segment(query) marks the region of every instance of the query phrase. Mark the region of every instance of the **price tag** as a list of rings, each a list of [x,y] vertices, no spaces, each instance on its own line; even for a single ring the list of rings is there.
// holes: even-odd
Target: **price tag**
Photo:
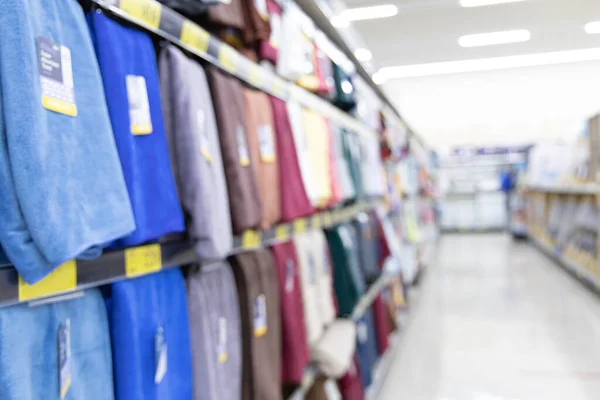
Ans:
[[[31,285],[26,282],[19,276],[18,287],[18,293],[19,301],[27,301],[32,299],[54,295],[75,290],[77,285],[76,263],[74,259],[58,266],[55,270],[37,283]]]
[[[312,228],[319,229],[321,226],[321,216],[319,215],[314,215],[313,217],[312,215],[311,226]]]
[[[120,0],[119,7],[120,9],[139,22],[153,29],[158,29],[160,24],[161,10],[161,4],[153,0]]]
[[[301,386],[308,389],[312,387],[314,382],[314,375],[313,371],[309,371],[304,374],[302,378]]]
[[[327,227],[331,226],[333,222],[332,221],[332,217],[331,213],[328,212],[324,214],[324,223],[323,223],[325,227]]]
[[[306,230],[307,224],[307,223],[306,219],[302,218],[301,218],[294,221],[293,224],[294,233],[299,234],[297,233],[302,233]]]
[[[250,249],[259,247],[261,243],[261,233],[257,231],[250,230],[246,230],[248,231],[245,231],[242,237],[242,248],[245,249]]]
[[[284,97],[285,95],[285,84],[286,84],[284,80],[278,77],[275,77],[272,84],[272,90],[275,95],[279,97]]]
[[[282,225],[278,225],[275,229],[275,237],[277,241],[283,242],[288,240],[290,235],[289,225],[287,224],[280,224]]]
[[[250,64],[249,67],[248,77],[247,78],[249,83],[258,88],[262,87],[264,80],[265,76],[260,66],[254,64]]]
[[[153,244],[127,249],[125,251],[125,268],[126,276],[129,278],[140,276],[153,273],[159,271],[162,267],[161,248],[159,244]]]
[[[190,21],[185,20],[182,27],[181,35],[180,40],[184,43],[195,49],[200,51],[201,53],[206,54],[208,49],[210,34],[206,31],[197,25]]]
[[[219,48],[219,52],[218,57],[219,62],[224,69],[233,74],[237,71],[237,65],[239,57],[238,53],[231,47],[222,43]]]

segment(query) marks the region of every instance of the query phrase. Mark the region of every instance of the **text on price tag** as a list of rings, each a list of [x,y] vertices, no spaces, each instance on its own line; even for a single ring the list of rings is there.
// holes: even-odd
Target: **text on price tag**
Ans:
[[[159,244],[153,244],[151,245],[141,246],[125,250],[125,268],[126,276],[129,278],[153,273],[159,271],[162,267],[162,263],[161,248]]]
[[[130,16],[148,26],[154,29],[158,29],[160,24],[161,10],[161,4],[153,0],[120,0],[119,8]]]
[[[27,283],[19,276],[18,289],[18,293],[19,301],[24,301],[76,290],[77,283],[76,260],[72,260],[58,266],[57,268],[43,279],[36,283],[31,285]]]

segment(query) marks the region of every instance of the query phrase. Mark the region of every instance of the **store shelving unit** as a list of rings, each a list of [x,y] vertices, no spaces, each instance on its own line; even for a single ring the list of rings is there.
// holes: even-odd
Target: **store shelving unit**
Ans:
[[[395,277],[384,273],[378,280],[373,283],[361,298],[354,309],[350,317],[351,320],[357,323],[371,306],[381,291],[392,283]],[[300,400],[304,399],[306,395],[313,385],[315,381],[321,374],[318,368],[314,365],[311,365],[305,370],[301,384],[298,387],[288,398],[288,400]]]
[[[306,108],[311,109],[347,129],[351,131],[377,138],[376,133],[354,117],[342,111],[325,100],[280,77],[268,69],[248,59],[233,48],[209,33],[205,29],[169,8],[154,0],[90,0],[101,9],[153,33],[161,37],[208,62],[233,75],[250,85],[285,101],[294,100]]]
[[[162,270],[200,262],[204,266],[209,266],[213,262],[199,260],[191,243],[184,240],[176,240],[167,242],[129,248],[124,250],[107,252],[100,257],[92,260],[79,260],[63,264],[57,270],[35,285],[28,285],[20,279],[15,269],[10,264],[0,268],[0,308],[23,302],[42,299],[95,287],[121,280],[142,276]],[[380,204],[379,200],[361,202],[350,206],[319,213],[307,218],[302,218],[276,226],[266,231],[247,231],[241,236],[234,238],[234,246],[231,255],[286,241],[294,235],[310,229],[322,229],[353,220],[359,213],[371,210]]]
[[[561,194],[584,195],[594,195],[600,193],[600,186],[594,183],[558,183],[554,184],[539,185],[535,184],[526,184],[524,185],[526,189],[532,192],[551,193]]]
[[[548,243],[545,243],[534,237],[530,239],[540,251],[563,267],[569,272],[586,284],[590,286],[597,291],[600,292],[600,276],[595,274],[587,267],[582,266],[577,262],[573,260],[559,248],[550,246]]]
[[[571,202],[579,205],[586,204],[594,209],[597,217],[599,201],[600,187],[595,183],[564,183],[560,182],[551,184],[525,184],[523,188],[525,191],[528,204],[528,235],[533,244],[542,252],[555,261],[574,276],[600,293],[600,258],[588,249],[581,248],[579,244],[571,240],[561,241],[550,235],[550,224],[553,204],[561,200],[564,204]],[[597,235],[597,227],[593,221],[594,214],[585,217],[588,226],[578,228],[582,229],[593,230],[596,253],[600,242]],[[567,215],[568,221],[563,218],[551,224],[564,227],[567,221],[570,225],[575,218]]]

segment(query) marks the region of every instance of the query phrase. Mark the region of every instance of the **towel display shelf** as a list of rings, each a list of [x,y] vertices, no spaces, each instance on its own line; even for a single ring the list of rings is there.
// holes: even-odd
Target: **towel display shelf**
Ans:
[[[595,195],[600,192],[600,188],[597,184],[593,183],[578,183],[574,184],[562,183],[558,183],[554,184],[528,184],[524,185],[525,189],[532,192],[554,193],[559,194],[584,195]]]
[[[364,295],[360,298],[351,315],[350,319],[356,323],[358,322],[382,291],[391,284],[396,277],[393,275],[384,273],[374,282],[370,286]],[[311,364],[311,365],[306,368],[301,383],[298,387],[288,398],[288,400],[302,400],[314,384],[316,380],[321,374],[317,366]],[[381,357],[381,358],[385,357],[387,352]]]
[[[268,69],[252,61],[227,44],[213,36],[200,26],[167,7],[154,0],[90,0],[102,9],[145,29],[163,38],[235,76],[248,84],[285,101],[294,100],[305,107],[318,113],[349,130],[376,138],[377,134],[357,119],[339,109],[325,100],[280,77]]]
[[[199,263],[207,267],[215,262],[199,260],[192,245],[184,239],[157,244],[150,244],[117,251],[105,252],[101,257],[90,260],[78,260],[65,263],[37,284],[28,285],[20,279],[14,267],[7,265],[0,269],[0,308],[23,302],[48,298],[103,285],[120,280],[142,276],[162,270],[189,264]],[[377,200],[364,201],[348,206],[322,212],[306,218],[297,219],[288,223],[283,223],[265,231],[246,231],[243,235],[234,238],[234,245],[231,255],[289,240],[294,234],[298,234],[310,229],[322,229],[353,220],[359,213],[375,209],[381,202]]]

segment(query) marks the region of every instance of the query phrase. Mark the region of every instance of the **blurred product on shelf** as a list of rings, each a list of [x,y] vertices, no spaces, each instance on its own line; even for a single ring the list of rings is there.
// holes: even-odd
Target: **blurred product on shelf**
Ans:
[[[102,75],[109,113],[135,219],[136,229],[131,235],[119,240],[116,244],[118,248],[133,246],[157,239],[166,235],[185,231],[184,221],[171,168],[163,121],[156,57],[152,40],[147,33],[118,23],[101,12],[92,12],[89,16],[90,27],[94,41]]]
[[[187,278],[188,300],[193,371],[193,382],[194,400],[202,400],[239,399],[242,389],[242,344],[239,303],[235,281],[231,268],[226,262],[220,262],[207,271],[200,269],[191,273]]]
[[[239,234],[248,229],[253,229],[259,225],[263,215],[256,176],[251,165],[247,134],[246,119],[243,100],[242,87],[238,80],[225,74],[214,67],[209,67],[207,70],[219,133],[221,149],[228,190],[233,234]]]
[[[18,3],[6,3],[0,17],[0,90],[2,94],[0,121],[0,198],[0,240],[4,251],[23,279],[29,283],[38,282],[58,266],[76,257],[88,258],[98,256],[107,244],[132,232],[135,227],[132,211],[111,128],[99,69],[83,12],[75,1],[57,2],[53,0],[25,0]]]
[[[273,115],[268,95],[260,91],[244,88],[243,92],[247,127],[247,134],[251,165],[256,177],[263,212],[260,227],[264,231],[279,221],[281,217],[280,206],[280,197],[279,176],[276,140],[273,123]]]
[[[172,45],[165,45],[160,54],[160,67],[161,89],[166,130],[172,164],[183,209],[187,218],[187,232],[196,245],[196,250],[200,259],[211,260],[223,259],[232,249],[232,233],[229,200],[216,122],[206,75],[200,64],[184,55],[182,51]],[[193,87],[187,82],[194,82]]]
[[[305,282],[299,275],[303,273],[298,270],[303,269],[298,260],[297,251],[293,241],[288,241],[271,247],[276,265],[277,274],[279,281],[279,289],[281,324],[282,366],[281,383],[288,384],[299,384],[302,380],[305,366],[309,363],[310,357],[309,340],[311,316],[314,321],[314,317],[310,312],[315,311],[303,306],[307,304],[302,292],[309,282]],[[312,279],[316,280],[314,263],[309,266]]]
[[[375,326],[372,309],[369,309],[357,322],[357,355],[360,371],[361,379],[364,387],[367,388],[371,385],[373,376],[373,369],[378,356],[378,351],[375,330]]]
[[[113,372],[109,329],[106,312],[101,293],[98,289],[90,289],[69,298],[37,305],[22,304],[0,310],[0,373],[2,377],[0,385],[0,398],[10,400],[25,399],[64,398],[68,394],[72,399],[114,400],[113,387]],[[40,359],[45,361],[40,365]]]
[[[299,162],[299,155],[295,145],[289,117],[285,102],[275,97],[270,97],[273,114],[277,149],[277,164],[279,169],[278,173],[281,204],[280,203],[282,221],[287,222],[302,217],[310,215],[313,211],[302,176],[301,166]]]
[[[311,163],[317,190],[315,201],[313,205],[317,208],[325,208],[329,203],[333,197],[332,186],[332,174],[330,160],[330,144],[327,123],[324,117],[311,110],[302,109],[302,118],[306,143]]]
[[[190,341],[190,331],[185,283],[182,273],[179,269],[172,269],[151,275],[115,283],[107,289],[106,304],[110,324],[115,384],[115,398],[122,400],[145,398],[192,398],[192,363]],[[78,354],[72,352],[75,359]]]
[[[242,382],[242,400],[277,400],[282,398],[280,391],[282,372],[282,340],[280,299],[276,266],[272,254],[265,250],[260,250],[231,256],[231,260],[238,290],[242,327],[242,347],[243,361]],[[289,363],[294,360],[284,360]]]

